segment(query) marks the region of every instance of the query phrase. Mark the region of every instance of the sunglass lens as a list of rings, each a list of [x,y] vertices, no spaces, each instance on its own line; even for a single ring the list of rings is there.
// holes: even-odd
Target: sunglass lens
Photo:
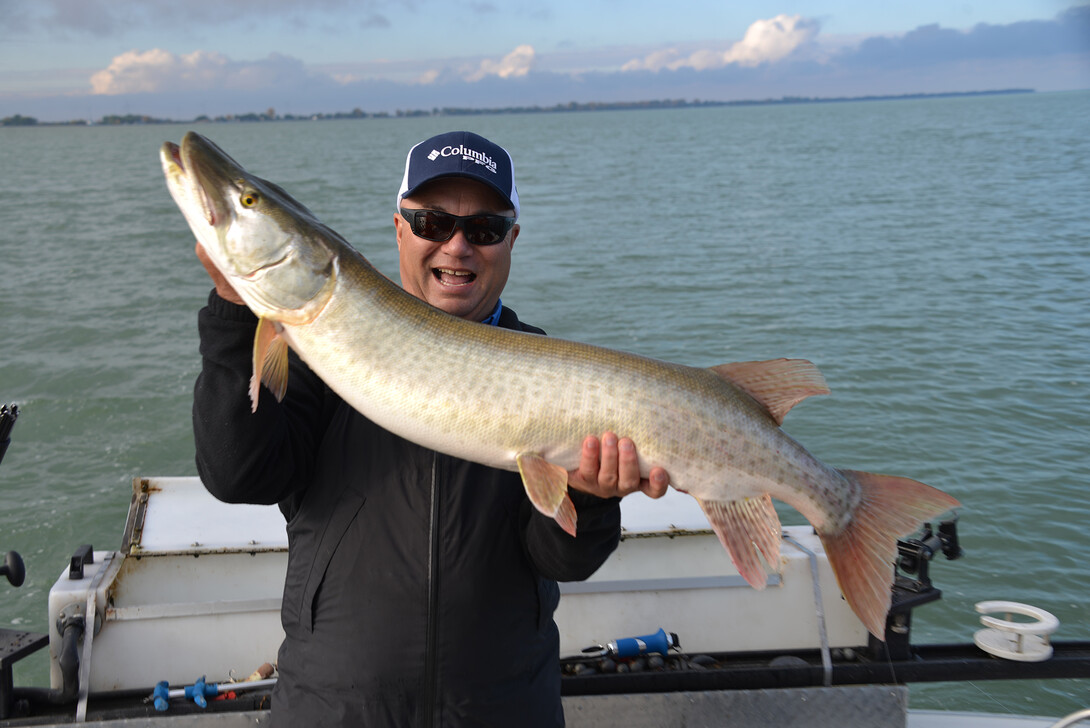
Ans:
[[[504,223],[502,219],[481,216],[463,220],[462,227],[467,239],[471,244],[482,245],[491,245],[497,243],[502,239]]]
[[[454,216],[436,211],[425,211],[415,213],[414,234],[425,239],[435,241],[445,241],[451,237],[455,228],[456,220]]]

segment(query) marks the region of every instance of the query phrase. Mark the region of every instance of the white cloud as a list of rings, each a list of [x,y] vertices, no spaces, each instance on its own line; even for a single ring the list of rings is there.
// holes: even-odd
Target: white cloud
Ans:
[[[435,82],[440,76],[440,71],[436,69],[431,69],[421,74],[416,80],[417,83],[427,85]]]
[[[143,52],[132,50],[115,57],[107,69],[97,72],[91,78],[92,94],[113,95],[132,93],[150,93],[166,90],[171,86],[180,86],[184,88],[193,88],[221,74],[227,60],[221,53],[198,51],[180,57],[159,48]]]
[[[513,79],[526,77],[536,64],[537,58],[534,48],[525,43],[499,59],[475,57],[452,59],[416,59],[405,61],[371,62],[364,64],[348,64],[328,65],[320,68],[342,85],[384,79],[415,86],[435,86],[454,83],[474,83],[488,78]]]
[[[658,70],[669,67],[678,60],[680,55],[676,48],[657,50],[641,59],[633,59],[624,64],[620,70],[624,71],[649,70]]]
[[[185,55],[177,55],[160,49],[145,51],[132,50],[113,58],[109,67],[92,75],[91,79],[92,93],[96,95],[111,95],[217,89],[263,89],[303,81],[313,77],[299,60],[278,54],[272,54],[264,60],[237,62],[218,52],[197,50]]]
[[[465,81],[478,81],[488,76],[497,76],[504,79],[524,77],[528,74],[534,62],[535,52],[531,45],[524,44],[517,47],[499,61],[488,59],[483,60],[477,68],[465,76]]]
[[[698,50],[684,57],[675,49],[659,50],[640,59],[633,59],[622,66],[623,71],[671,69],[690,68],[697,70],[710,70],[732,65],[751,67],[782,60],[813,40],[818,31],[818,23],[798,15],[790,16],[782,14],[773,18],[758,20],[749,26],[742,40],[735,43],[726,51],[710,50]]]
[[[797,15],[791,16],[782,14],[768,20],[758,20],[749,27],[742,41],[734,44],[724,57],[725,64],[736,63],[745,66],[755,66],[765,62],[775,62],[781,60],[812,39],[818,31],[818,24]]]

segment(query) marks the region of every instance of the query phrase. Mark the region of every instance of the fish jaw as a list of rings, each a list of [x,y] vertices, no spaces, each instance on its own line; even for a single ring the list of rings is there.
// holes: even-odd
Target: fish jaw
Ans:
[[[220,247],[216,240],[218,216],[200,186],[194,183],[183,161],[180,146],[171,142],[165,142],[160,149],[160,159],[169,193],[182,213],[199,243],[211,254]]]

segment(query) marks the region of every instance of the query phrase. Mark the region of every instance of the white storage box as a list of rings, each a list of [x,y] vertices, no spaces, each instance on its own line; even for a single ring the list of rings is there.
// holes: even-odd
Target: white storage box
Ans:
[[[63,682],[57,661],[61,638],[57,624],[62,612],[85,612],[93,593],[96,633],[91,645],[91,692],[148,688],[162,680],[186,685],[205,675],[210,683],[245,677],[264,662],[274,663],[283,635],[279,613],[287,561],[287,541],[283,516],[275,506],[227,505],[211,497],[197,478],[137,478],[121,551],[94,551],[94,562],[84,566],[82,578],[72,579],[67,569],[53,586],[49,596],[51,683],[55,689]],[[80,640],[80,660],[84,662],[84,640]]]

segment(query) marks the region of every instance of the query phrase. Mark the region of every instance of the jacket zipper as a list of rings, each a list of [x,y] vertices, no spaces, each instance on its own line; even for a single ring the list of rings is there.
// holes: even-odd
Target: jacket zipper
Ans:
[[[440,515],[438,485],[438,453],[433,452],[431,472],[430,492],[431,506],[429,529],[427,632],[426,639],[423,725],[438,728],[440,724],[440,713],[438,703],[438,674],[437,663],[439,579],[439,519]]]

